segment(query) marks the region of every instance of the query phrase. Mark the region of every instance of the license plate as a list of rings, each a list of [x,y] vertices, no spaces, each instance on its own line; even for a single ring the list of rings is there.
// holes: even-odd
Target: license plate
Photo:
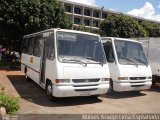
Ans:
[[[90,96],[91,93],[88,91],[83,91],[82,93],[81,91],[81,96]]]
[[[143,89],[140,87],[135,87],[134,89],[135,91],[139,91]]]

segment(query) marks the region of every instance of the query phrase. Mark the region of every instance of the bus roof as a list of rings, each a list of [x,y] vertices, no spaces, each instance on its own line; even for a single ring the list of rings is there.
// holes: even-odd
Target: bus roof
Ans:
[[[52,28],[50,29],[49,29],[42,31],[30,34],[23,36],[26,37],[27,37],[39,34],[48,32],[57,31],[71,32],[78,33],[92,35],[101,37],[100,36],[100,35],[92,33],[79,31],[75,30],[64,29],[56,28]]]
[[[123,38],[111,37],[101,37],[101,39],[102,41],[106,39],[117,40],[129,41],[133,42],[142,43],[136,40],[127,38]]]

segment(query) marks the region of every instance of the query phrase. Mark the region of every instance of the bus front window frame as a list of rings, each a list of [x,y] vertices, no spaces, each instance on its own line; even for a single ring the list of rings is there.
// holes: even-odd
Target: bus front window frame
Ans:
[[[115,39],[117,40],[114,40],[115,47],[117,59],[118,63],[122,65],[144,65],[148,66],[148,64],[149,64],[144,52],[143,48],[142,47],[141,43],[131,41],[119,40]],[[122,44],[121,45],[123,44],[124,47],[118,48],[118,44]],[[136,53],[140,55],[137,56],[135,55],[134,57],[133,53],[136,54]],[[137,49],[133,49],[134,47],[136,48],[137,46]],[[122,56],[119,54],[123,54]],[[129,51],[127,50],[128,48],[129,50]],[[142,59],[140,58],[141,56],[142,58]],[[121,49],[123,50],[118,50]],[[129,53],[130,51],[130,55]],[[133,52],[134,51],[136,52]]]
[[[101,41],[100,43],[100,38],[98,36],[86,34],[81,33],[67,32],[61,31],[57,31],[56,36],[57,53],[57,57],[59,61],[59,62],[64,63],[77,63],[81,62],[87,64],[97,64],[102,63],[100,64],[105,64],[106,62],[104,51],[102,45]],[[59,41],[60,41],[58,37],[58,33],[61,33],[59,32],[67,34],[72,34],[70,35],[75,34],[72,36],[68,36],[72,39],[67,41],[73,42],[77,42],[77,43],[73,43],[73,44],[69,46],[71,47],[72,45],[72,48],[69,49],[72,50],[75,52],[75,56],[73,53],[71,54],[70,55],[70,56],[66,54],[66,58],[67,57],[71,57],[68,61],[68,58],[63,60],[63,58],[61,58],[59,51],[60,53],[59,46]],[[90,37],[90,39],[86,40],[88,39],[83,40],[83,37]],[[85,43],[89,42],[91,42],[87,44],[89,45],[87,46],[91,48],[90,49],[87,48]],[[80,49],[77,49],[76,47],[81,45]],[[91,49],[92,49],[95,48],[95,50],[93,51],[88,51]],[[83,50],[82,47],[82,42],[84,42],[83,46],[84,48]],[[94,55],[92,56],[90,57],[88,54],[89,54]],[[75,50],[79,51],[76,53],[74,50]],[[98,58],[94,58],[94,56],[95,55]],[[82,53],[82,49],[83,51],[85,53]],[[98,52],[99,52],[99,54],[95,53]],[[79,36],[82,35],[81,38]],[[77,40],[77,41],[75,40],[76,38]],[[77,44],[79,42],[78,46]],[[78,53],[79,55],[78,56],[77,54]],[[80,55],[80,54],[84,54],[82,55]],[[75,35],[76,35],[78,36],[74,36]],[[97,47],[95,46],[98,45]],[[75,47],[76,49],[73,48]],[[85,49],[89,49],[88,50],[87,50]],[[64,54],[63,57],[65,56]],[[67,37],[66,39],[68,39]],[[93,46],[94,44],[94,48]],[[66,44],[65,45],[66,47]],[[90,52],[92,53],[89,53]]]

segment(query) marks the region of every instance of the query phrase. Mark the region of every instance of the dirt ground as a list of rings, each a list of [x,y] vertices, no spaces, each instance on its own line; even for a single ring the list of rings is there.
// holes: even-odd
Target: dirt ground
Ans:
[[[110,95],[101,95],[101,96],[97,98],[85,97],[77,97],[67,98],[53,99],[51,100],[47,98],[45,91],[41,88],[35,83],[31,81],[30,82],[26,81],[24,75],[20,70],[0,69],[0,84],[5,88],[5,92],[9,95],[17,97],[20,97],[20,108],[18,112],[18,114],[96,114],[94,113],[99,114],[126,113],[132,113],[130,114],[137,113],[160,113],[160,84],[156,84],[155,86],[152,86],[150,90],[144,91],[140,93],[129,92],[117,93],[113,95],[109,96]]]

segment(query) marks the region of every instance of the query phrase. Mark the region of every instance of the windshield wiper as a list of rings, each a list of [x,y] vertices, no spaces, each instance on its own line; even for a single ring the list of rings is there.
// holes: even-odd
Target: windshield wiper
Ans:
[[[121,58],[119,59],[124,59],[130,61],[136,65],[138,68],[138,64],[134,61],[128,58]]]
[[[103,63],[98,61],[97,59],[90,57],[83,57],[81,58],[92,60],[102,65],[103,67]]]
[[[92,60],[98,62],[95,58],[89,57],[83,57],[81,58]]]
[[[80,60],[76,59],[62,59],[62,61],[71,61],[76,62],[80,64],[84,64],[82,65],[87,66],[87,63],[84,62]]]
[[[135,59],[147,66],[147,64],[143,61],[137,58],[133,57]]]

